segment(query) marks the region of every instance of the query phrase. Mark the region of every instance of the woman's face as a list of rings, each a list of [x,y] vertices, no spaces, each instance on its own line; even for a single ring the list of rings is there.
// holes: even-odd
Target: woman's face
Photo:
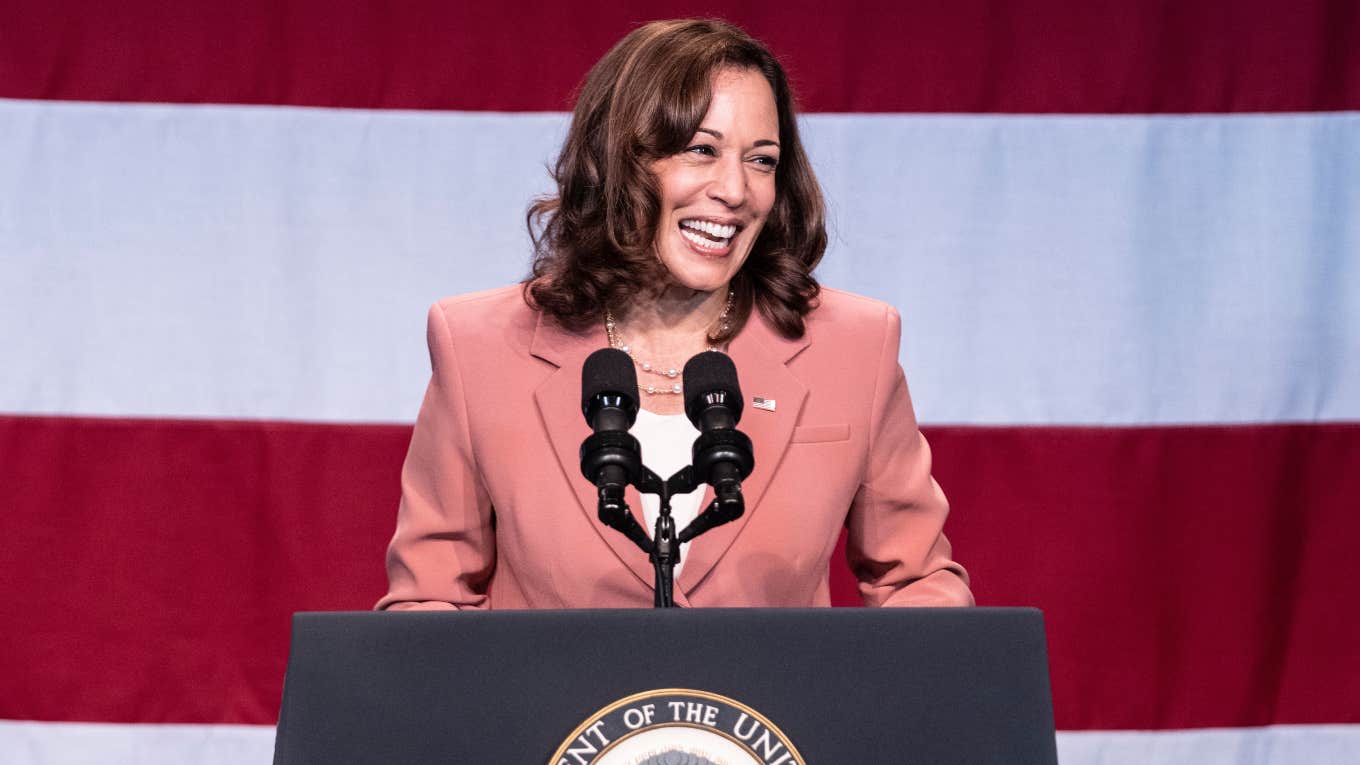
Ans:
[[[657,254],[677,285],[704,292],[723,291],[747,258],[775,201],[775,167],[780,157],[778,114],[771,86],[758,71],[732,68],[719,71],[714,79],[711,105],[689,145],[682,152],[655,162],[651,169],[658,179],[661,207],[656,242]]]

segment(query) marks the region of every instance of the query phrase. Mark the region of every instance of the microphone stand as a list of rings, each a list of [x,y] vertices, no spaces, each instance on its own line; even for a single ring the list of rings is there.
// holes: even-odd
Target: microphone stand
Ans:
[[[674,569],[681,559],[681,543],[689,541],[714,527],[738,518],[744,511],[744,500],[738,487],[735,491],[722,491],[707,508],[682,531],[677,534],[670,506],[672,496],[692,492],[698,485],[692,466],[686,466],[664,481],[655,473],[643,465],[640,478],[634,483],[641,493],[659,495],[660,509],[653,536],[648,538],[643,528],[630,511],[623,497],[623,487],[616,484],[599,488],[598,516],[603,523],[621,532],[648,554],[654,570],[654,608],[674,608]]]

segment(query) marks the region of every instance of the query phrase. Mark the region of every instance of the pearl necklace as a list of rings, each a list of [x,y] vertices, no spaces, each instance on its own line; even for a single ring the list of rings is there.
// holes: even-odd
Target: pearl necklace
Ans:
[[[655,365],[648,361],[639,360],[632,352],[631,348],[617,333],[617,325],[611,310],[606,307],[605,316],[605,324],[607,336],[610,347],[620,350],[627,354],[643,372],[664,377],[674,381],[669,385],[640,384],[639,389],[649,395],[664,395],[669,394],[678,395],[683,393],[682,372],[675,367],[663,367]],[[729,288],[726,302],[723,310],[718,319],[722,333],[726,333],[730,328],[729,318],[734,299],[734,292]],[[707,351],[721,351],[715,346],[709,345]]]

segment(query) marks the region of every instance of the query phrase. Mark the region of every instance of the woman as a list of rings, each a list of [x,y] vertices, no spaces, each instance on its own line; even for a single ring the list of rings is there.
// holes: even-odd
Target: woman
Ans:
[[[390,589],[379,609],[630,607],[651,605],[652,570],[643,552],[595,519],[596,491],[578,472],[578,448],[589,431],[579,411],[581,365],[588,353],[607,344],[626,349],[638,365],[643,410],[635,427],[648,467],[665,476],[684,463],[696,433],[682,412],[680,369],[688,358],[711,347],[726,351],[737,366],[745,395],[766,400],[759,409],[748,403],[741,427],[755,443],[756,469],[744,483],[746,514],[690,543],[677,572],[675,600],[681,606],[808,606],[829,604],[827,564],[841,529],[849,528],[849,558],[867,605],[967,605],[973,598],[941,531],[948,505],[930,475],[928,448],[919,433],[897,356],[900,327],[895,310],[875,301],[819,287],[810,275],[826,245],[821,194],[799,140],[791,93],[779,63],[761,44],[725,22],[691,21],[654,22],[631,33],[594,66],[583,86],[555,174],[559,193],[530,208],[537,250],[532,277],[521,286],[443,300],[430,311],[428,333],[433,372],[403,471],[403,496],[388,559]],[[673,504],[680,529],[711,497],[696,493]],[[657,509],[630,490],[629,505],[651,526]]]

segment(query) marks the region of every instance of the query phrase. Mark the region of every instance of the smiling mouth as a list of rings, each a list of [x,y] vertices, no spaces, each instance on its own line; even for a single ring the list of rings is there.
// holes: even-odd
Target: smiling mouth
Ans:
[[[729,246],[733,238],[739,230],[738,226],[730,224],[723,224],[697,219],[686,219],[679,222],[680,234],[696,247],[706,251],[721,252]]]

